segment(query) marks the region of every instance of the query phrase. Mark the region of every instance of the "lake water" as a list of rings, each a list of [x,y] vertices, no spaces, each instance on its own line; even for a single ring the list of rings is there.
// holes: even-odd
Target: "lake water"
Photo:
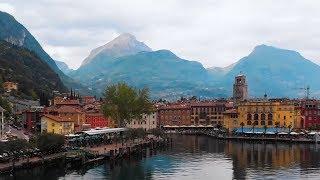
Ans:
[[[103,164],[85,168],[78,170],[66,170],[62,164],[52,167],[41,168],[25,171],[19,171],[13,176],[6,176],[0,177],[0,180],[17,179],[30,180],[43,179],[47,180],[66,179],[97,179],[138,180],[144,179],[165,180],[176,179],[186,180],[203,179],[208,180],[216,179],[220,180],[225,179],[320,179],[320,145],[312,144],[287,144],[279,143],[275,144],[257,143],[217,140],[213,138],[204,136],[173,135],[173,144],[171,148],[148,157],[125,160],[116,164],[111,164],[107,162]]]

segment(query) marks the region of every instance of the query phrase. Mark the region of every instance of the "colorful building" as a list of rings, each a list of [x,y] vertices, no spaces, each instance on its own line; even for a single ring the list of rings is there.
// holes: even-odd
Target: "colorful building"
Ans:
[[[191,125],[191,112],[190,105],[187,103],[182,103],[180,104],[170,104],[163,106],[158,107],[157,110],[158,123],[160,127],[167,125],[172,126],[173,126]]]
[[[190,104],[191,110],[191,124],[196,125],[211,125],[215,126],[219,125],[223,125],[223,114],[227,109],[231,109],[233,107],[233,103],[225,101],[196,101],[198,102],[193,102]]]
[[[223,127],[227,129],[230,132],[234,129],[239,127],[238,113],[237,109],[228,109],[230,110],[226,110],[223,114]]]
[[[92,128],[95,128],[110,127],[111,123],[109,119],[105,118],[103,114],[101,113],[86,113],[85,116],[85,122],[86,124],[90,124],[91,129]]]
[[[44,114],[47,114],[56,116],[60,116],[68,119],[73,120],[74,124],[74,128],[76,132],[81,131],[83,126],[85,123],[85,113],[81,110],[83,109],[72,106],[62,105],[64,106],[51,106],[44,109]]]
[[[157,116],[156,112],[154,112],[150,114],[144,114],[140,120],[133,120],[129,123],[127,125],[128,128],[135,128],[133,129],[141,128],[145,130],[146,131],[157,128]]]
[[[285,99],[275,99],[273,100],[253,100],[240,102],[238,105],[238,114],[239,126],[244,127],[251,127],[264,128],[265,126],[270,127],[295,128],[301,128],[301,119],[300,112],[293,101]]]
[[[301,126],[305,129],[315,128],[316,129],[320,129],[320,102],[319,100],[309,99],[305,99],[300,101],[300,105],[299,105],[301,112]]]
[[[66,117],[57,116],[46,114],[41,117],[41,132],[53,133],[58,134],[65,135],[69,134],[74,133],[74,122],[73,120]]]

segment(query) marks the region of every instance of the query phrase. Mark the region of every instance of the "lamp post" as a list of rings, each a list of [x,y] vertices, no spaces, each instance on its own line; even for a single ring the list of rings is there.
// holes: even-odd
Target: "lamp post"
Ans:
[[[4,131],[3,133],[4,129],[4,109],[0,107],[1,115],[1,127],[0,131],[1,131],[0,135],[0,139],[4,139],[3,138]]]

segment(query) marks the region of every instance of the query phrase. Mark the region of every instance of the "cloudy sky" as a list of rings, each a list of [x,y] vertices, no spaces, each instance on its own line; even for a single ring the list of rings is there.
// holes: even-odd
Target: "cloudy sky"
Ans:
[[[73,68],[77,68],[92,49],[106,43],[122,33],[127,32],[136,36],[138,40],[143,41],[154,50],[163,49],[169,49],[184,59],[200,61],[205,67],[218,66],[226,66],[247,55],[256,45],[265,44],[298,51],[304,56],[320,65],[320,1],[316,0],[266,0],[235,0],[231,1],[225,0],[160,0],[156,1],[144,0],[65,0],[0,0],[0,10],[10,13],[30,31],[53,58],[64,61]]]

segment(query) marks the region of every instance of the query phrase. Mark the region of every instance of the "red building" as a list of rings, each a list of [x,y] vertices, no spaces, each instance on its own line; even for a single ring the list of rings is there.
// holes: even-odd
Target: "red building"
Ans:
[[[172,126],[176,125],[178,126],[187,125],[191,125],[190,116],[191,111],[190,106],[188,103],[183,103],[181,104],[170,104],[162,106],[157,108],[158,122],[157,124],[161,127],[161,126],[165,126],[167,125]]]
[[[22,113],[22,121],[25,129],[29,132],[40,132],[41,128],[41,116],[43,115],[43,111],[42,108],[38,108],[40,109],[33,109],[27,110]]]
[[[318,126],[319,129],[320,125],[320,104],[319,100],[315,100],[309,99],[307,100],[303,100],[300,102],[301,114],[302,118],[301,123],[303,128],[306,129],[313,128]]]
[[[90,124],[91,126],[91,128],[104,127],[109,127],[110,125],[110,120],[106,119],[102,113],[86,113],[85,118],[86,124]]]

